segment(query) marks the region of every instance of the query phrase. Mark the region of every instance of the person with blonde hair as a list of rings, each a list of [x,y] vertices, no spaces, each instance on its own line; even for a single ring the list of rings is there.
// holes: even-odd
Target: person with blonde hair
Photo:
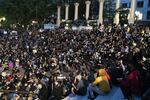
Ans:
[[[94,99],[95,98],[94,93],[94,92],[100,95],[103,94],[108,93],[110,90],[109,78],[107,72],[106,73],[105,69],[100,69],[98,72],[98,76],[93,83],[90,83],[88,87],[88,97],[92,99]]]

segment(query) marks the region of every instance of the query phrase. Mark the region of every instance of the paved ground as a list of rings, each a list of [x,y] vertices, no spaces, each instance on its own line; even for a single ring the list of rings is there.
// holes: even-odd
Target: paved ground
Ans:
[[[123,94],[120,88],[118,87],[113,86],[111,92],[110,93],[105,95],[101,95],[97,96],[95,100],[123,100],[124,98]],[[77,96],[72,96],[72,94],[69,95],[69,96],[62,100],[89,100],[86,94],[86,96],[79,96],[75,95]]]

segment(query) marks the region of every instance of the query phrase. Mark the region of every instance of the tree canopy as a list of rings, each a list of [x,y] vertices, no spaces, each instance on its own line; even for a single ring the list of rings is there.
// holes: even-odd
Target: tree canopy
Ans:
[[[56,10],[54,9],[56,9],[56,5],[49,1],[51,0],[4,0],[1,2],[0,9],[0,16],[5,16],[7,20],[7,22],[12,23],[17,23],[26,24],[30,22],[32,21],[30,20],[35,20],[42,21],[46,16],[47,18],[50,14],[54,14]]]

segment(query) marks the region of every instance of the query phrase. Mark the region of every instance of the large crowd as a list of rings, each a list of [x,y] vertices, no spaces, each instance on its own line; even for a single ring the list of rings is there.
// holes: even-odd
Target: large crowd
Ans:
[[[46,30],[42,32],[39,32],[38,29],[21,31],[16,32],[18,33],[9,32],[6,34],[1,34],[0,39],[0,98],[6,98],[9,100],[16,100],[14,99],[23,100],[43,100],[60,100],[65,97],[72,93],[74,97],[74,95],[86,95],[87,93],[89,99],[94,99],[98,95],[104,94],[110,92],[113,85],[119,86],[121,89],[126,99],[132,100],[133,96],[147,98],[147,94],[150,88],[150,32],[147,28],[138,26],[130,26],[122,27],[113,25],[113,26],[106,27],[90,30],[83,30],[77,31],[60,29],[50,30]]]

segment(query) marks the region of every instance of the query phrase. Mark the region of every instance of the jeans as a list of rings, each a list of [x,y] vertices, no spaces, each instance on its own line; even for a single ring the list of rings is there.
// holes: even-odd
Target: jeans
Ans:
[[[102,92],[99,86],[94,86],[91,84],[89,84],[88,89],[88,96],[92,96],[90,97],[94,98],[94,92],[100,95],[100,94],[104,94],[104,92]]]

